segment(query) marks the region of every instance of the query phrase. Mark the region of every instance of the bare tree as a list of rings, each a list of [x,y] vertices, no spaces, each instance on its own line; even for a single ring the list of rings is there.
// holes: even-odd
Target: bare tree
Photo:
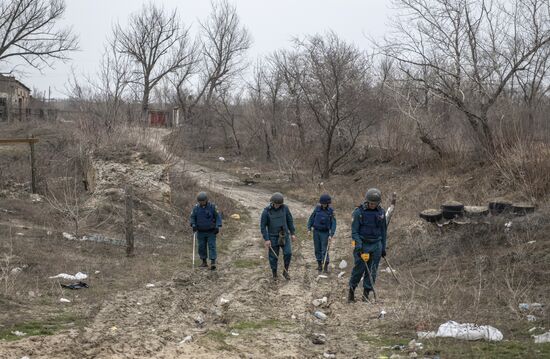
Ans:
[[[233,96],[228,88],[222,88],[214,100],[215,102],[213,107],[216,114],[221,121],[221,126],[223,127],[227,142],[227,137],[229,137],[227,133],[229,131],[236,147],[237,155],[241,155],[241,142],[237,133],[237,125],[238,123],[237,118],[242,106],[242,93],[237,93]]]
[[[395,32],[387,38],[383,48],[388,55],[395,59],[402,73],[434,95],[454,106],[462,113],[482,145],[490,154],[494,149],[494,138],[490,123],[491,110],[496,102],[506,90],[514,76],[526,68],[540,49],[550,42],[550,18],[548,0],[517,0],[509,1],[487,0],[476,1],[464,0],[393,0],[401,12],[394,26]]]
[[[323,36],[317,35],[308,37],[303,41],[295,40],[296,48],[299,53],[301,65],[305,73],[297,80],[309,111],[320,131],[318,135],[322,154],[318,157],[322,178],[328,178],[354,149],[361,134],[374,123],[374,118],[369,118],[365,108],[366,98],[369,92],[368,71],[368,64],[365,56],[358,49],[342,40],[332,31]]]
[[[127,29],[123,29],[120,24],[116,25],[113,31],[113,43],[119,53],[127,55],[135,62],[134,77],[133,81],[140,85],[142,92],[141,105],[142,111],[142,119],[145,120],[148,112],[151,91],[163,78],[172,73],[183,71],[194,64],[195,58],[194,52],[195,48],[191,41],[189,29],[182,25],[176,10],[169,12],[151,2],[143,7],[141,12],[131,15]]]
[[[72,28],[57,29],[55,25],[61,18],[65,10],[65,2],[61,0],[0,0],[0,64],[11,59],[21,59],[29,65],[40,70],[45,66],[51,67],[54,60],[66,60],[68,52],[77,50],[78,46],[77,37],[72,34]]]
[[[244,55],[251,45],[251,38],[247,29],[242,25],[238,16],[236,8],[226,0],[222,0],[218,2],[212,1],[212,13],[205,22],[201,23],[202,33],[201,37],[202,57],[202,83],[195,100],[195,104],[204,96],[205,104],[209,104],[215,90],[225,83],[231,80],[244,69]]]

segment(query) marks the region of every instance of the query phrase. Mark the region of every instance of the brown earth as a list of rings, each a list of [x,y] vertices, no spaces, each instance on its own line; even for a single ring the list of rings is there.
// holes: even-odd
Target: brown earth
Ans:
[[[237,177],[205,168],[178,158],[174,164],[180,170],[199,181],[202,187],[222,194],[239,202],[248,213],[250,220],[242,221],[239,234],[229,242],[227,254],[219,259],[218,271],[191,270],[191,263],[186,263],[186,268],[177,271],[172,278],[164,278],[156,282],[153,288],[142,288],[118,293],[114,298],[104,302],[96,316],[80,330],[67,330],[51,336],[31,337],[11,342],[0,342],[0,358],[19,358],[26,355],[32,358],[172,358],[176,357],[201,358],[225,357],[232,358],[267,357],[294,358],[323,357],[323,353],[333,353],[342,358],[375,358],[380,350],[367,342],[361,336],[377,318],[381,309],[392,304],[383,300],[375,304],[357,303],[350,305],[345,301],[350,265],[344,277],[338,278],[339,269],[334,267],[328,279],[317,279],[312,243],[303,230],[305,220],[312,207],[288,198],[287,203],[301,228],[298,239],[294,244],[291,271],[292,280],[273,283],[258,227],[260,210],[269,202],[270,191],[250,186],[243,186]],[[350,231],[344,221],[340,221],[335,248],[330,249],[334,266],[344,257],[349,262],[349,242],[344,234]],[[390,274],[382,273],[378,293],[384,299],[391,279]],[[325,333],[327,340],[325,345],[312,344],[311,338],[314,333]],[[328,303],[319,308],[312,306],[312,299],[328,297]],[[312,314],[318,308],[329,317],[324,321],[317,320]],[[150,144],[158,149],[161,142],[159,133],[150,140]],[[181,343],[189,335],[193,337],[191,342]],[[189,254],[190,247],[183,249]],[[368,333],[373,338],[377,333]]]

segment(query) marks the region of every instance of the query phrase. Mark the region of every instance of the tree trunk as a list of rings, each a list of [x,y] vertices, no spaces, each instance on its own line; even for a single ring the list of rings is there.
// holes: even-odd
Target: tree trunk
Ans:
[[[264,126],[264,135],[266,146],[266,161],[271,163],[272,159],[271,151],[270,147],[269,138],[267,131]]]
[[[330,178],[330,154],[332,146],[332,141],[334,130],[335,129],[331,129],[327,134],[327,137],[324,150],[324,157],[322,160],[322,169],[321,178],[326,179]]]
[[[145,85],[142,99],[141,108],[141,114],[142,124],[147,124],[149,108],[149,96],[150,90],[148,86],[149,85]]]

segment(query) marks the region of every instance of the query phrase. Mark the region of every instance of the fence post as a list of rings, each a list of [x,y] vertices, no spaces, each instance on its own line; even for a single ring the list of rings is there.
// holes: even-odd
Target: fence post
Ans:
[[[34,135],[31,134],[30,139],[31,137],[31,141],[29,141],[30,149],[31,170],[31,190],[33,194],[37,194],[36,185],[36,165],[35,160],[34,139]]]
[[[132,214],[133,206],[133,196],[132,189],[130,185],[126,185],[125,190],[126,216],[125,220],[126,230],[126,251],[127,257],[132,257],[134,254],[134,245],[133,222],[133,218]]]

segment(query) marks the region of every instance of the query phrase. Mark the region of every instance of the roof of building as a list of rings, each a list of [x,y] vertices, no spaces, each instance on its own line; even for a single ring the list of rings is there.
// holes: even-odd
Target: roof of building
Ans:
[[[30,92],[31,92],[31,89],[18,80],[13,76],[7,76],[0,74],[0,81],[13,81],[17,83],[22,87],[26,89]]]

